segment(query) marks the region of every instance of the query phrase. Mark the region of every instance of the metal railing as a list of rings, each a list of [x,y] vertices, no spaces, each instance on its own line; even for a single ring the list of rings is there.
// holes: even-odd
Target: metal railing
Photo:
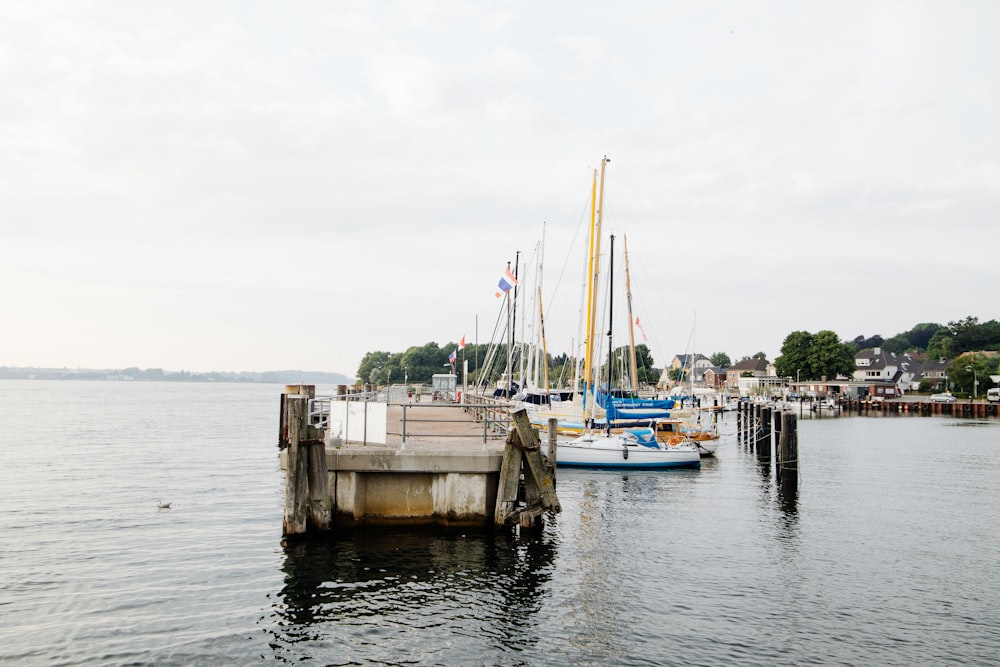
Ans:
[[[335,402],[370,402],[385,403],[387,407],[398,407],[402,409],[401,430],[397,432],[386,429],[386,435],[399,436],[404,448],[408,438],[475,438],[485,446],[490,439],[505,438],[511,424],[511,405],[508,401],[487,396],[471,395],[463,396],[463,403],[449,403],[445,400],[408,402],[405,387],[392,387],[379,391],[363,392],[332,396],[318,396],[309,400],[308,407],[309,424],[317,428],[328,429],[331,425],[331,405]],[[424,418],[412,416],[414,410],[426,412],[430,408],[462,411],[473,417],[472,423],[467,418]],[[477,425],[482,427],[461,432],[444,428],[428,430],[427,426],[432,424],[460,424]],[[367,424],[364,429],[365,435],[360,442],[367,445],[368,431]]]
[[[400,405],[402,409],[401,432],[390,432],[390,435],[400,435],[402,446],[406,447],[408,438],[461,438],[468,439],[475,435],[481,436],[481,441],[484,447],[489,440],[506,437],[511,421],[509,412],[462,404],[405,403]],[[440,418],[424,418],[409,416],[408,412],[426,410],[430,408],[453,410],[460,410],[473,415],[474,421],[470,423],[467,418],[444,419]],[[462,424],[472,426],[477,424],[482,426],[474,434],[470,428],[467,432],[444,432],[445,429],[430,431],[415,425],[427,425]]]

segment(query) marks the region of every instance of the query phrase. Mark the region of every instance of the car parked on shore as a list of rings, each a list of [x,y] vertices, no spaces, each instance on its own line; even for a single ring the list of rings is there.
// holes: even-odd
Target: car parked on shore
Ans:
[[[945,392],[947,393],[940,393],[931,395],[930,400],[933,403],[954,403],[958,401],[952,394]]]

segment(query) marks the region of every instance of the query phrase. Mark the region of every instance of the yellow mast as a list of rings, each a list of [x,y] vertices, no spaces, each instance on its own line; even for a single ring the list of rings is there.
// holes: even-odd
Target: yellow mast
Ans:
[[[626,284],[627,307],[629,320],[630,353],[631,369],[631,381],[633,392],[638,396],[637,365],[635,348],[634,325],[632,307],[632,297],[630,283],[629,265],[627,243],[627,235],[624,235],[624,253]]]
[[[588,285],[588,306],[587,315],[588,329],[585,347],[586,355],[585,373],[584,380],[586,385],[593,386],[593,356],[595,337],[596,321],[595,317],[598,293],[602,216],[603,218],[603,196],[606,164],[610,161],[606,156],[601,160],[600,183],[599,193],[595,198],[596,178],[596,170],[592,189],[591,232],[589,266],[589,275],[591,279]],[[596,225],[594,221],[595,205],[596,203]],[[586,392],[583,399],[586,406]]]
[[[587,292],[586,315],[584,337],[584,358],[585,362],[583,380],[583,404],[586,408],[586,397],[591,378],[593,322],[592,310],[594,285],[592,278],[594,274],[594,225],[597,195],[597,170],[595,169],[593,174],[591,200],[591,212],[588,245],[587,282]]]
[[[544,313],[542,305],[542,294],[540,286],[538,289],[540,334],[542,345],[542,360],[544,371],[544,387],[547,396],[550,390],[548,362],[547,357],[547,347],[545,338],[544,323]]]

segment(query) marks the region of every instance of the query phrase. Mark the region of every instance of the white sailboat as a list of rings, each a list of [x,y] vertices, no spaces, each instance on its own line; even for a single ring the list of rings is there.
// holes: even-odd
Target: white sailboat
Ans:
[[[629,429],[622,432],[613,433],[608,420],[604,432],[595,433],[589,430],[577,438],[558,442],[555,465],[565,467],[578,467],[624,469],[654,469],[700,467],[701,457],[698,447],[679,433],[665,443],[657,439],[654,429]],[[608,345],[607,388],[610,394],[612,382],[612,362],[613,358],[612,327],[609,322]],[[614,238],[612,234],[611,241],[609,276],[613,274],[613,260]],[[613,315],[613,290],[609,289],[608,306],[610,319]]]

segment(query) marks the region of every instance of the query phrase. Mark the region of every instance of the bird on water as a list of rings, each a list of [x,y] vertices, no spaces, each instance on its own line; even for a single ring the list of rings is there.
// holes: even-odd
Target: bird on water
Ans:
[[[163,501],[158,499],[157,504],[158,509],[170,509],[172,504],[170,501],[166,502]]]

